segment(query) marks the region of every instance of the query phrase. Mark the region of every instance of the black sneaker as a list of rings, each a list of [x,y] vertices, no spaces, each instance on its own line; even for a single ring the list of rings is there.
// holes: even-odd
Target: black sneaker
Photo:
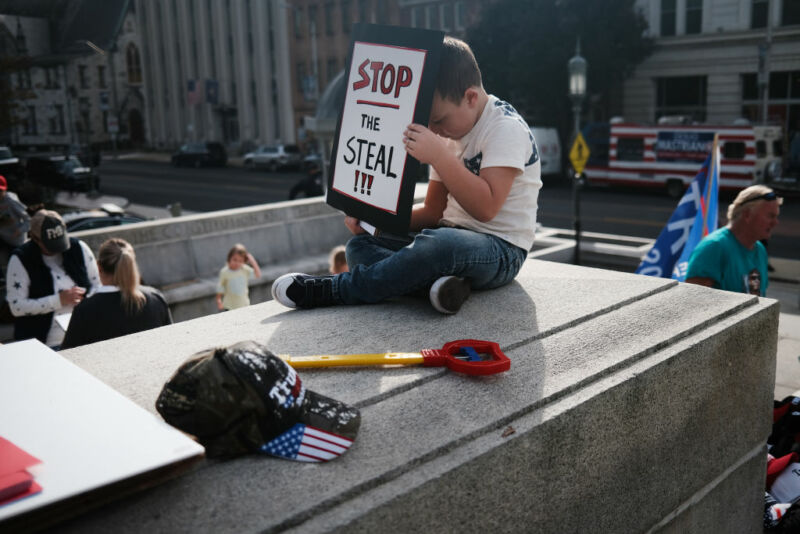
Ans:
[[[332,276],[313,276],[301,273],[290,273],[280,277],[274,281],[271,290],[273,299],[285,306],[292,308],[310,308],[333,305],[334,303],[332,295]]]
[[[454,276],[444,276],[436,280],[432,286],[429,293],[430,302],[434,307],[438,311],[445,314],[454,314],[458,311],[469,296],[470,292],[470,284],[466,279]]]

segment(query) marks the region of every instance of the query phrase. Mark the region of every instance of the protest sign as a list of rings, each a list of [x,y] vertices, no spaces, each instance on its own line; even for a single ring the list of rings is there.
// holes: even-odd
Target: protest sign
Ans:
[[[355,26],[345,78],[347,82],[344,104],[338,122],[331,158],[327,203],[384,231],[399,234],[408,233],[416,177],[419,171],[419,162],[406,154],[402,134],[411,122],[427,125],[438,71],[443,32],[408,28],[360,24]]]

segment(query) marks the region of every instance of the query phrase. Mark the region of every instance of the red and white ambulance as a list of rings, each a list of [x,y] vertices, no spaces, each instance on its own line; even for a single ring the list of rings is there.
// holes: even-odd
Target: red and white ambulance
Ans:
[[[593,123],[584,127],[583,134],[590,149],[590,156],[583,174],[589,184],[621,185],[663,188],[673,197],[680,197],[701,167],[712,147],[714,135],[718,133],[721,153],[720,176],[720,189],[741,189],[753,184],[769,182],[771,169],[779,169],[782,151],[781,129],[777,126],[732,125],[726,126],[670,124],[668,120],[652,126],[624,122],[618,119],[608,123]]]

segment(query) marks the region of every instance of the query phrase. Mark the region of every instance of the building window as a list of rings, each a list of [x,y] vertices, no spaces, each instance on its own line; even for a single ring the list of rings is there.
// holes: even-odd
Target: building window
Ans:
[[[446,32],[450,31],[454,28],[453,23],[453,6],[449,3],[445,3],[440,6],[440,12],[441,30]]]
[[[370,22],[368,15],[368,0],[358,0],[358,8],[359,22]]]
[[[411,8],[410,18],[411,16],[411,22],[410,20],[411,27],[417,28],[422,27],[424,19],[423,10],[422,6],[415,6]]]
[[[255,80],[251,80],[251,95],[253,110],[254,137],[257,138],[260,136],[259,113],[258,108],[258,97],[257,85]]]
[[[338,72],[338,62],[335,56],[327,59],[326,74],[326,80],[329,85]]]
[[[309,5],[308,8],[309,30],[309,35],[317,35],[317,5]]]
[[[55,112],[55,106],[53,106],[53,115],[48,118],[48,128],[49,134],[54,135],[58,134],[58,121]]]
[[[298,91],[303,92],[305,82],[306,74],[306,66],[304,62],[298,62],[296,65],[296,79]]]
[[[87,74],[87,69],[86,65],[78,65],[78,73],[80,88],[83,89],[87,89],[89,86]]]
[[[785,99],[789,98],[789,92],[790,88],[789,86],[790,72],[786,71],[782,72],[771,72],[769,80],[769,99]]]
[[[342,31],[345,33],[349,33],[351,29],[350,0],[341,0],[341,15]]]
[[[800,25],[800,0],[783,0],[782,5],[782,16],[781,20],[783,26],[796,25]]]
[[[80,131],[88,134],[92,133],[91,125],[90,121],[91,105],[88,98],[80,98],[78,104],[78,109],[88,110],[80,113],[81,122],[79,124]]]
[[[655,120],[665,116],[685,115],[696,121],[705,121],[706,111],[707,80],[705,76],[689,76],[683,77],[656,78],[657,89],[656,112]]]
[[[60,104],[55,105],[56,118],[57,126],[57,133],[61,135],[65,134],[65,123],[64,106]]]
[[[334,35],[334,5],[332,1],[325,2],[324,9],[325,25],[326,35],[330,36]]]
[[[454,22],[456,30],[464,30],[466,26],[466,18],[465,9],[463,1],[457,1],[454,5]]]
[[[304,23],[303,18],[304,11],[302,7],[299,7],[294,10],[294,29],[295,35],[297,39],[301,39],[303,36],[303,29]]]
[[[426,16],[425,27],[428,29],[437,29],[439,25],[438,16],[438,5],[427,5],[425,8]]]
[[[97,67],[98,81],[98,87],[102,88],[106,88],[105,70],[105,66],[101,65]]]
[[[751,9],[751,29],[766,28],[768,17],[768,10],[769,0],[752,0]]]
[[[676,32],[676,0],[661,0],[661,9],[660,14],[661,18],[660,23],[660,36],[673,36]]]
[[[388,20],[386,6],[386,2],[382,1],[379,1],[376,6],[377,14],[377,24],[387,24]]]
[[[758,75],[754,73],[741,74],[742,90],[742,100],[756,100],[759,98],[758,79]]]
[[[50,89],[54,89],[59,88],[58,77],[58,67],[45,67],[45,88]]]
[[[769,100],[796,100],[800,99],[800,71],[776,71],[770,73],[769,84]],[[742,96],[743,100],[758,100],[760,96],[757,90],[757,74],[742,74],[743,86],[743,92]]]
[[[36,110],[34,105],[27,105],[27,115],[24,124],[24,128],[23,135],[38,135],[37,129]]]
[[[30,89],[32,84],[31,79],[31,73],[30,69],[26,69],[23,71],[18,72],[17,77],[17,89]]]
[[[128,81],[131,84],[140,84],[142,81],[142,76],[141,61],[139,51],[135,44],[129,43],[126,49],[126,62]]]
[[[108,126],[108,111],[103,109],[102,113],[103,131],[105,133],[109,133]]]
[[[702,8],[703,0],[686,0],[686,34],[696,34],[701,33],[702,25]]]

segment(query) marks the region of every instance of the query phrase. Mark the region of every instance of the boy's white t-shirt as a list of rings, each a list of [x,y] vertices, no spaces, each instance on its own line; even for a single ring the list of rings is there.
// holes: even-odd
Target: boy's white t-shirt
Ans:
[[[491,221],[481,222],[469,215],[448,192],[447,203],[440,224],[444,226],[457,226],[483,233],[492,234],[526,250],[531,250],[534,241],[539,189],[542,185],[541,176],[541,164],[534,138],[527,124],[511,105],[490,94],[489,98],[479,119],[470,132],[462,138],[451,143],[457,156],[471,172],[478,175],[482,168],[495,167],[510,167],[523,171],[515,179],[505,202],[498,213]],[[442,180],[431,167],[430,179],[436,181]]]

